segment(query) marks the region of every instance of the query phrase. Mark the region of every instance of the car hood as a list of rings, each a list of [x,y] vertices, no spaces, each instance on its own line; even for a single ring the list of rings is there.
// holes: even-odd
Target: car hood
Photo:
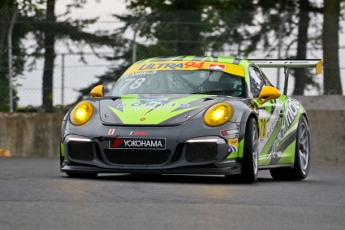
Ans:
[[[177,94],[160,95],[154,94],[132,94],[130,95],[124,95],[120,97],[106,97],[100,100],[100,116],[102,123],[112,125],[175,125],[180,124],[190,119],[198,113],[220,100],[209,95]]]

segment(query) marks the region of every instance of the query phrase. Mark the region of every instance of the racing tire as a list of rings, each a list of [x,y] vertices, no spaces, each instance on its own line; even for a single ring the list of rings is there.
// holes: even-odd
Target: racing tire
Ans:
[[[243,159],[241,167],[241,174],[238,175],[226,176],[230,181],[248,183],[252,183],[257,181],[258,173],[258,158],[259,154],[258,145],[258,128],[256,120],[252,117],[250,117],[247,122],[246,126],[244,144],[243,155]]]
[[[87,179],[95,178],[97,177],[98,173],[78,173],[66,172],[66,173],[69,177],[76,178],[89,178]]]
[[[64,157],[65,156],[62,156],[61,146],[60,148],[60,167],[63,167]]]
[[[60,167],[64,166],[63,165],[64,159],[64,157],[60,155]]]
[[[295,159],[294,163],[293,168],[282,168],[270,169],[270,173],[273,179],[278,180],[301,180],[306,178],[309,172],[310,164],[310,152],[309,137],[308,124],[305,116],[301,116],[298,126],[296,136]]]

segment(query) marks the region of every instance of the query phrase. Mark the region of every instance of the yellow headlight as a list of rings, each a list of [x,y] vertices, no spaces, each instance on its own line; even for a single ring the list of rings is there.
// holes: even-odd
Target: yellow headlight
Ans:
[[[83,125],[89,121],[93,114],[93,106],[90,102],[84,101],[79,103],[78,103],[74,108],[71,113],[70,116],[71,123],[77,126],[82,125]]]
[[[214,105],[207,110],[204,116],[204,121],[206,125],[211,126],[219,126],[224,124],[231,119],[231,118],[233,114],[233,110],[231,106],[229,104],[225,103],[221,103]]]

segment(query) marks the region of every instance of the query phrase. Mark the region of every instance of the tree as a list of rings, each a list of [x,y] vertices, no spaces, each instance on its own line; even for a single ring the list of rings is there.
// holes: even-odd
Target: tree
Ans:
[[[0,2],[1,12],[5,12],[5,14],[0,14],[0,23],[4,22],[0,28],[0,49],[3,51],[0,56],[0,110],[4,111],[8,110],[8,88],[7,71],[8,73],[7,63],[8,59],[6,46],[7,38],[7,31],[9,23],[9,19],[14,9],[18,9],[17,23],[13,33],[13,57],[15,74],[19,76],[22,72],[28,56],[34,57],[33,65],[37,59],[44,58],[44,67],[42,92],[43,106],[44,111],[49,112],[53,112],[53,99],[52,95],[53,91],[52,86],[55,55],[54,46],[56,40],[72,41],[74,46],[83,45],[88,44],[91,48],[103,46],[113,47],[119,45],[113,37],[103,31],[97,31],[93,33],[83,31],[86,27],[96,22],[97,18],[81,20],[74,20],[69,18],[58,21],[58,17],[54,14],[55,4],[55,0],[26,0],[18,2],[15,0],[5,0]],[[27,53],[28,51],[22,48],[22,43],[28,34],[33,35],[36,40],[36,44],[32,53]],[[86,2],[77,0],[73,2],[63,16],[68,16],[72,7],[81,7]],[[65,45],[68,46],[68,41]],[[82,52],[78,51],[82,55]]]
[[[122,46],[117,47],[114,57],[107,60],[121,60],[122,63],[115,68],[110,69],[103,75],[99,76],[99,81],[95,84],[102,84],[117,80],[124,71],[136,60],[144,58],[157,56],[190,55],[203,55],[208,51],[214,47],[219,46],[223,39],[239,31],[239,27],[232,26],[228,21],[225,27],[218,24],[218,20],[224,20],[228,18],[235,20],[245,21],[248,19],[238,14],[243,8],[252,9],[253,5],[243,0],[239,0],[231,2],[224,0],[200,0],[192,3],[186,0],[174,0],[170,1],[152,0],[148,1],[142,0],[128,0],[128,8],[132,12],[124,15],[113,15],[126,24],[122,27],[117,29],[113,34]],[[133,39],[121,37],[129,28],[134,32]],[[93,86],[92,85],[80,91],[82,95],[78,99],[89,93]],[[149,41],[140,44],[135,40],[138,33],[142,40]],[[218,38],[218,42],[214,42],[214,37]],[[237,15],[228,17],[232,13]],[[218,14],[220,9],[225,10]],[[218,33],[218,29],[221,29],[221,33]]]
[[[145,23],[143,23],[140,33],[141,37],[157,41],[150,45],[150,51],[147,56],[185,55],[203,55],[207,52],[221,46],[223,40],[233,36],[233,41],[238,41],[238,35],[243,27],[240,26],[251,22],[251,12],[245,17],[239,13],[244,11],[247,13],[254,9],[254,5],[248,1],[240,0],[233,1],[219,0],[200,0],[192,3],[186,0],[174,0],[168,1],[154,0],[150,1],[142,0],[128,0],[128,7],[133,13],[118,18],[126,21],[128,26],[133,28],[133,24],[140,19],[144,11],[145,13]],[[128,21],[132,20],[132,24]]]
[[[7,37],[8,39],[8,30],[10,26],[12,16],[16,10],[18,14],[15,21],[12,37],[12,56],[14,79],[15,80],[17,75],[19,75],[23,72],[26,56],[25,50],[21,48],[22,46],[22,42],[25,37],[32,28],[33,17],[41,14],[40,4],[34,4],[32,0],[28,0],[22,1],[20,6],[16,0],[4,0],[0,2],[0,73],[0,111],[8,111],[9,107],[9,89],[8,72],[9,72],[8,65],[8,57],[9,53],[8,44]],[[14,100],[13,102],[15,108],[18,99],[16,96],[16,92],[14,89],[13,94]]]
[[[55,13],[55,0],[46,0],[46,15],[45,20],[41,20],[34,29],[40,33],[36,37],[38,41],[42,39],[41,34],[44,35],[43,42],[43,46],[38,46],[36,50],[37,57],[43,48],[44,50],[44,70],[43,74],[42,97],[43,108],[45,112],[53,112],[53,77],[54,63],[56,55],[54,50],[56,39],[68,39],[78,43],[86,43],[91,46],[98,45],[107,45],[111,47],[114,45],[110,43],[114,40],[101,32],[97,33],[90,33],[83,31],[85,27],[96,22],[98,19],[80,20],[71,21],[67,20],[58,22]],[[84,1],[80,3],[76,1],[75,4],[69,5],[68,10],[73,7],[82,7],[82,4],[86,2]],[[67,10],[66,14],[70,13]]]
[[[254,52],[260,53],[261,58],[276,58],[277,53],[281,53],[282,43],[284,47],[282,52],[286,53],[285,58],[292,58],[303,59],[307,58],[307,45],[320,45],[318,36],[309,37],[308,30],[312,19],[322,12],[322,8],[316,6],[308,0],[283,0],[279,1],[273,0],[261,0],[254,2],[239,0],[235,1],[215,0],[202,0],[191,3],[186,0],[172,0],[168,1],[154,0],[127,0],[131,14],[115,16],[125,23],[125,27],[119,29],[119,34],[130,28],[144,40],[137,49],[138,57],[185,55],[187,54],[202,55],[206,52],[215,55],[223,54],[247,57]],[[310,73],[303,69],[297,69],[292,72],[295,79],[293,94],[303,95],[308,85],[316,85]],[[133,46],[128,46],[124,57],[128,58],[122,67],[127,66],[131,63],[130,53]],[[107,74],[99,78],[104,79],[112,74],[112,69]],[[294,46],[297,47],[296,52],[290,48]],[[258,51],[259,46],[263,47],[263,51]],[[118,68],[115,79],[119,76]],[[129,43],[136,43],[135,39]]]
[[[5,55],[9,54],[6,52],[4,52],[6,46],[7,40],[7,32],[9,27],[9,23],[5,23],[10,21],[10,0],[2,0],[4,1],[0,1],[0,111],[8,110],[8,99],[9,101],[8,92],[8,83],[7,74],[8,72],[6,66],[7,66],[7,62],[5,62]]]
[[[200,43],[201,43],[201,17],[204,0],[198,1],[192,4],[188,1],[178,0],[172,0],[169,4],[165,1],[155,0],[150,1],[140,0],[133,0],[129,2],[128,8],[132,10],[135,16],[131,19],[140,19],[145,11],[147,11],[144,19],[146,23],[144,23],[140,32],[141,36],[153,39],[157,39],[157,46],[154,48],[151,44],[151,48],[157,52],[154,56],[158,56],[170,54],[182,55],[191,54],[202,54]]]
[[[10,20],[10,14],[9,16],[10,8],[10,0],[4,0],[0,1],[0,54],[2,54],[5,47],[6,37],[9,26],[7,22],[11,21]]]
[[[339,35],[338,37],[339,29],[340,5],[341,0],[324,0],[324,4],[323,15],[324,19],[323,24],[322,40],[323,50],[324,72],[324,94],[342,94],[342,89],[340,77],[339,58]]]
[[[308,30],[310,19],[309,12],[310,14],[310,7],[309,0],[300,0],[299,7],[299,16],[298,25],[297,46],[297,50],[296,59],[306,59],[307,57],[308,32]],[[296,95],[302,95],[304,94],[304,90],[306,86],[307,74],[306,70],[303,68],[299,68],[301,69],[295,69],[294,71],[295,81],[293,94]]]
[[[44,56],[44,70],[43,74],[42,97],[43,107],[46,112],[53,112],[53,73],[54,69],[55,51],[54,46],[55,48],[55,31],[48,28],[44,32],[44,47],[45,51]],[[55,0],[47,0],[46,5],[46,19],[47,23],[56,23],[55,10]]]
[[[312,17],[316,17],[323,10],[307,0],[292,0],[294,1],[286,0],[277,1],[273,0],[259,0],[257,4],[258,13],[261,8],[263,12],[264,22],[259,24],[260,29],[258,33],[252,35],[250,39],[252,42],[252,50],[255,50],[258,44],[263,42],[268,57],[278,53],[278,58],[282,58],[280,54],[284,44],[285,58],[298,59],[307,59],[307,47],[312,43],[312,45],[318,44],[317,42],[317,38],[310,38],[308,31]],[[292,73],[295,79],[293,91],[293,95],[303,95],[308,85],[317,86],[311,74],[306,69],[300,68],[302,69],[293,69]],[[297,48],[295,54],[291,55],[291,47],[295,44]],[[277,56],[273,56],[273,58],[277,58]]]

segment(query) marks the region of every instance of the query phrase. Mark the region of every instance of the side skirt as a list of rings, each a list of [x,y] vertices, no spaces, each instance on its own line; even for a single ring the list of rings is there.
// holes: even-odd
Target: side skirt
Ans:
[[[261,170],[276,168],[292,168],[295,166],[292,164],[278,164],[276,165],[268,165],[259,167],[258,169]]]

